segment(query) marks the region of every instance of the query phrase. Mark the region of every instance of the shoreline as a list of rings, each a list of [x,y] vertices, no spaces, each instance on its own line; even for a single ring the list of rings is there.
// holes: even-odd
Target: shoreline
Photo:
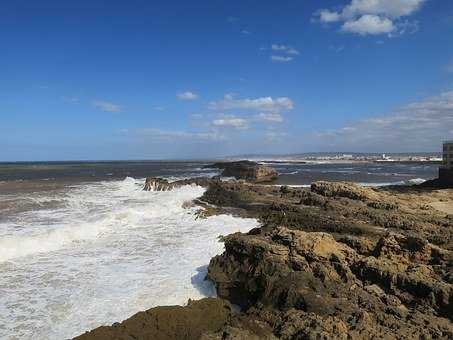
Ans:
[[[205,216],[234,213],[239,216],[258,218],[261,226],[246,233],[238,233],[224,237],[226,252],[212,259],[208,269],[208,278],[216,284],[218,297],[215,301],[200,300],[194,304],[213,303],[204,313],[215,315],[219,307],[227,311],[220,323],[208,328],[198,325],[199,318],[191,310],[192,302],[186,307],[167,307],[164,317],[159,307],[137,314],[119,324],[101,327],[81,335],[78,339],[124,339],[126,335],[144,338],[145,334],[153,334],[155,339],[171,339],[164,333],[156,333],[156,324],[146,323],[139,329],[132,327],[144,315],[154,315],[165,324],[159,326],[160,331],[180,329],[179,333],[172,333],[174,338],[189,339],[182,334],[191,334],[200,339],[223,339],[222,334],[228,334],[228,339],[240,339],[239,334],[248,334],[249,339],[289,339],[299,332],[312,336],[347,334],[352,335],[412,337],[425,335],[446,338],[453,336],[452,315],[453,287],[445,273],[453,248],[453,216],[434,208],[439,203],[453,205],[453,190],[410,186],[367,188],[352,184],[319,182],[306,189],[253,184],[237,181],[225,182],[213,181],[199,200],[209,205],[201,214]],[[177,327],[171,318],[182,309],[187,313],[188,323]],[[298,277],[297,282],[310,282],[311,288],[299,289],[291,277]],[[333,256],[341,263],[341,271],[334,265],[324,263]],[[240,305],[243,312],[233,313],[230,303]],[[424,291],[412,290],[412,284],[425,286]],[[389,307],[392,312],[383,325],[379,320],[389,313]],[[398,284],[388,280],[393,275],[403,282]],[[291,254],[296,251],[298,264],[288,265],[295,259]],[[366,306],[355,299],[359,296],[367,302]],[[376,269],[383,272],[376,278],[373,273]],[[414,281],[408,286],[403,283],[408,280]],[[351,322],[353,315],[358,321]],[[430,326],[424,326],[428,319]],[[352,286],[357,292],[351,293]]]

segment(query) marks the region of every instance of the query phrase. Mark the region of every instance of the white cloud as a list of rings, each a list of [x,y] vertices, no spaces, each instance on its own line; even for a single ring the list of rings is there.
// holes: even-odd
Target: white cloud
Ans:
[[[293,57],[287,56],[281,56],[273,55],[269,58],[273,61],[276,62],[289,62],[293,60]]]
[[[274,62],[285,63],[292,61],[296,56],[300,55],[300,52],[296,49],[290,46],[282,44],[272,44],[269,48],[267,47],[262,47],[261,46],[260,51],[271,51],[272,54],[269,56],[270,60]]]
[[[394,151],[428,151],[439,150],[441,140],[453,138],[453,91],[448,91],[405,106],[387,115],[359,121],[338,129],[319,132],[315,136],[323,143],[330,143],[344,149],[359,148],[370,151],[381,151],[385,150]]]
[[[340,20],[341,20],[341,16],[338,12],[334,12],[329,10],[324,9],[324,10],[319,11],[319,20],[324,23],[327,23],[336,22]]]
[[[92,103],[94,107],[105,112],[109,112],[116,113],[121,112],[121,106],[118,105],[110,102],[104,101],[95,101]]]
[[[356,33],[360,35],[374,35],[393,32],[396,29],[393,23],[390,19],[373,15],[364,15],[360,17],[361,18],[346,21],[342,26],[342,31],[352,33]]]
[[[244,29],[240,31],[242,32],[241,33],[245,35],[249,35],[252,33],[249,31]]]
[[[274,44],[271,45],[271,50],[276,51],[277,51],[292,55],[298,55],[300,54],[299,51],[294,48],[290,46]]]
[[[216,101],[209,103],[209,108],[213,110],[221,111],[235,109],[251,110],[267,112],[278,112],[291,110],[294,108],[294,104],[290,98],[286,97],[273,98],[271,97],[263,97],[252,99],[248,98],[242,99],[236,99],[231,95],[225,95],[224,100]]]
[[[352,17],[356,15],[370,14],[387,16],[393,18],[397,18],[411,15],[421,7],[425,0],[352,0],[350,4],[343,9],[342,16],[345,17]]]
[[[259,121],[261,121],[273,123],[282,123],[284,120],[282,115],[278,113],[261,113],[255,116],[255,118]]]
[[[177,98],[180,100],[192,101],[198,99],[199,96],[197,94],[190,91],[186,91],[186,92],[179,93],[177,94]]]
[[[212,125],[216,127],[231,127],[237,129],[246,129],[249,127],[249,123],[246,119],[237,117],[233,115],[229,115],[222,117],[223,118],[215,119],[212,123]]]
[[[402,21],[401,18],[409,16],[418,11],[426,0],[353,0],[339,11],[332,11],[328,9],[322,9],[313,14],[322,23],[343,22],[341,29],[342,31],[361,35],[367,35],[388,34],[390,37],[407,33],[415,33],[419,27],[417,22]]]

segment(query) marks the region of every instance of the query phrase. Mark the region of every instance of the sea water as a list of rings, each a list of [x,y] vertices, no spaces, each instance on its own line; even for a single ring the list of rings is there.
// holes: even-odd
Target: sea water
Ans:
[[[239,231],[245,232],[258,225],[254,219],[242,219],[224,215],[200,219],[196,215],[196,207],[183,208],[184,203],[201,196],[205,189],[197,186],[185,186],[168,192],[146,192],[142,190],[143,181],[128,177],[123,180],[105,181],[75,184],[52,190],[39,191],[23,194],[19,197],[10,194],[0,195],[2,201],[14,201],[16,205],[28,205],[35,208],[6,213],[0,218],[0,337],[8,339],[59,339],[70,338],[90,329],[122,320],[139,311],[159,305],[185,304],[189,298],[194,299],[216,295],[212,284],[204,280],[210,258],[222,252],[223,246],[217,237]]]
[[[220,172],[204,167],[209,163],[203,162],[122,161],[118,162],[78,162],[6,163],[0,164],[0,339],[61,339],[73,337],[90,329],[122,320],[139,311],[159,305],[185,304],[189,298],[195,299],[216,294],[213,285],[204,280],[210,258],[223,251],[223,244],[218,241],[218,236],[251,229],[257,225],[257,220],[236,218],[226,215],[197,219],[195,207],[183,208],[184,203],[202,195],[205,189],[195,186],[185,186],[169,192],[143,192],[142,188],[145,176],[163,176],[171,180],[197,176],[215,176]],[[387,164],[383,163],[317,164],[271,163],[282,174],[276,184],[306,187],[314,180],[345,180],[373,186],[397,184],[417,184],[436,176],[438,164]]]

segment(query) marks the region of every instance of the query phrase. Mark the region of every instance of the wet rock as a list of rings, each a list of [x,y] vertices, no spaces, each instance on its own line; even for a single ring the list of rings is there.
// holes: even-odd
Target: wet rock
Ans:
[[[174,181],[173,186],[193,184],[208,187],[202,197],[192,203],[205,208],[197,216],[202,217],[225,213],[257,218],[262,225],[245,234],[238,233],[222,237],[225,247],[224,253],[211,259],[208,270],[208,278],[216,284],[218,296],[242,307],[241,313],[231,313],[212,329],[206,329],[203,323],[178,322],[180,309],[176,308],[176,321],[181,332],[176,334],[171,325],[169,334],[179,337],[187,327],[185,334],[205,340],[224,339],[382,339],[453,339],[453,219],[437,209],[426,209],[432,202],[453,203],[453,191],[429,189],[415,186],[372,189],[349,183],[315,182],[309,189],[258,185],[243,181],[221,181],[217,179]],[[145,320],[142,329],[156,326]],[[125,324],[121,324],[107,330],[118,329],[124,331]],[[129,333],[119,333],[122,339],[128,339]],[[115,339],[116,333],[105,333]],[[194,327],[201,327],[195,334]]]
[[[232,313],[230,304],[219,299],[207,298],[197,301],[190,301],[186,307],[179,306],[159,307],[153,308],[143,312],[139,312],[121,323],[117,323],[111,326],[102,326],[75,338],[77,340],[130,340],[135,339],[170,340],[178,339],[185,340],[199,339],[205,333],[216,332],[226,325],[230,318]]]
[[[173,189],[174,185],[168,182],[168,180],[160,178],[152,177],[148,177],[145,182],[145,184],[143,190],[148,191],[168,191]]]

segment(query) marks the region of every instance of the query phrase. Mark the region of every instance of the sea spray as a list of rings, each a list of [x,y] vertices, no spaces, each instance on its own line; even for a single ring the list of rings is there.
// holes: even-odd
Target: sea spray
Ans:
[[[7,229],[21,231],[0,237],[0,333],[7,338],[39,338],[54,339],[69,338],[97,326],[123,320],[138,311],[159,305],[183,304],[190,298],[198,298],[215,294],[213,287],[204,280],[207,265],[211,257],[222,252],[223,245],[217,241],[218,236],[238,231],[246,231],[258,225],[256,220],[235,218],[231,216],[215,216],[204,219],[195,219],[196,207],[182,209],[183,202],[199,197],[204,191],[203,187],[185,186],[170,192],[145,192],[141,190],[144,181],[127,178],[121,181],[111,181],[77,185],[58,195],[40,196],[44,208],[33,213],[25,213],[14,221],[16,227]],[[57,208],[45,209],[46,200],[60,199]]]

